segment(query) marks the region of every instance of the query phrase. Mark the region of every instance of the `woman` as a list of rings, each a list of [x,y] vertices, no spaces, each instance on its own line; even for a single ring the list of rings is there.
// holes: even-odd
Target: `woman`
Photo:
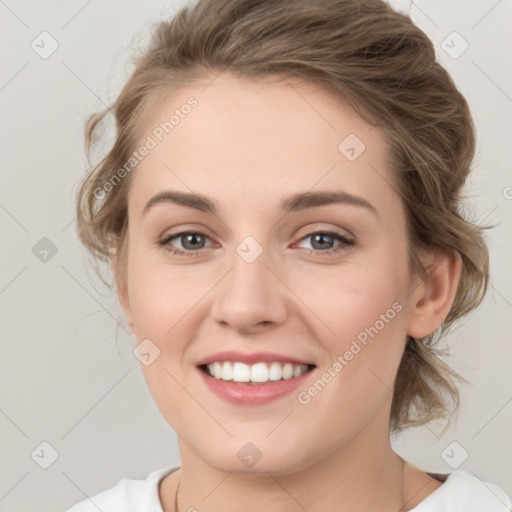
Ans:
[[[89,174],[80,189],[77,212],[80,238],[89,251],[112,264],[119,299],[135,339],[145,378],[158,407],[178,436],[181,466],[157,470],[142,481],[127,480],[72,507],[69,512],[102,511],[334,510],[339,511],[508,511],[512,503],[504,490],[459,470],[447,475],[429,474],[405,462],[391,448],[390,433],[448,416],[459,400],[453,372],[438,357],[433,343],[457,320],[480,304],[488,283],[488,253],[479,228],[460,216],[460,191],[469,172],[476,142],[468,105],[438,62],[431,41],[406,16],[396,13],[380,0],[266,1],[201,0],[157,27],[151,42],[113,107],[117,126],[117,139],[105,159]],[[105,111],[90,119],[87,137],[90,145]]]

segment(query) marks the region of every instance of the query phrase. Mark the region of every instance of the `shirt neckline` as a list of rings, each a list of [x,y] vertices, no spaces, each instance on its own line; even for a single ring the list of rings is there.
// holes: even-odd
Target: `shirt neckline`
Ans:
[[[182,466],[171,466],[173,467],[168,467],[155,471],[152,475],[157,484],[153,486],[153,502],[152,506],[156,508],[155,512],[163,512],[162,504],[160,500],[159,491],[159,487],[162,480],[170,474],[178,470]],[[422,506],[423,502],[430,499],[434,499],[440,494],[445,492],[446,486],[450,478],[453,473],[444,474],[425,472],[428,475],[443,484],[440,486],[422,500],[417,506],[409,511],[413,512]]]

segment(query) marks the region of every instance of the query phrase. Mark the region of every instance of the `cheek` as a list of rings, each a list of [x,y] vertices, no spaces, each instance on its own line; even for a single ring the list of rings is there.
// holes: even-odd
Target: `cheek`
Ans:
[[[129,276],[128,283],[129,297],[134,323],[136,338],[153,336],[158,339],[162,339],[168,335],[198,300],[204,292],[200,292],[204,286],[194,278],[194,273],[190,266],[178,265],[174,267],[164,263],[160,259],[154,258],[152,252],[134,247],[130,254]]]
[[[370,328],[381,318],[404,293],[406,282],[403,262],[398,261],[398,255],[389,250],[372,253],[367,257],[334,265],[289,266],[280,271],[281,276],[293,291],[276,289],[274,293],[283,293],[283,299],[290,302],[290,321],[304,321],[313,337],[331,352],[344,351],[349,341],[358,337],[364,337],[365,329]],[[134,246],[130,252],[131,258],[129,268],[129,292],[135,332],[138,339],[148,338],[166,339],[175,338],[180,332],[184,335],[191,318],[209,314],[205,310],[215,298],[214,286],[225,269],[209,267],[195,268],[193,264],[168,264],[159,257],[152,260],[146,252]],[[386,332],[391,330],[386,322]]]
[[[341,266],[329,276],[298,276],[296,285],[305,292],[303,299],[320,318],[309,324],[314,327],[313,336],[324,346],[326,357],[318,371],[320,379],[328,382],[324,389],[319,382],[322,398],[311,400],[316,402],[313,408],[329,402],[333,411],[342,410],[359,411],[362,418],[376,409],[381,401],[389,396],[403,350],[406,334],[407,312],[405,300],[408,280],[406,266],[400,265],[399,254],[394,257],[382,255],[371,262]],[[303,400],[308,401],[309,390],[303,390],[308,394]]]
[[[402,266],[391,262],[392,258],[379,257],[372,261],[359,261],[355,263],[345,263],[327,270],[323,268],[316,271],[294,273],[293,289],[311,312],[311,317],[317,320],[310,325],[318,325],[318,339],[333,340],[329,344],[333,348],[339,343],[341,349],[346,341],[355,338],[376,323],[380,332],[385,321],[387,331],[390,323],[396,324],[397,310],[404,308],[403,299],[407,284],[407,279]]]

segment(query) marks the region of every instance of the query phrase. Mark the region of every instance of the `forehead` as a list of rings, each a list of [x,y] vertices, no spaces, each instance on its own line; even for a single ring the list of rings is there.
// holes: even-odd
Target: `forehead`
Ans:
[[[130,193],[137,202],[166,188],[204,193],[221,199],[232,198],[265,197],[269,205],[282,196],[314,189],[344,189],[348,192],[376,199],[394,199],[393,176],[388,164],[388,146],[381,130],[363,120],[346,102],[315,84],[305,82],[240,78],[226,73],[211,81],[200,83],[182,88],[153,106],[140,140],[152,139],[154,146],[137,166]]]

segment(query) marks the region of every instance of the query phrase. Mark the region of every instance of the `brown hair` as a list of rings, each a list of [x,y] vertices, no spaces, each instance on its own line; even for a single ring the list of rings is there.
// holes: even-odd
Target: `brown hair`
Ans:
[[[459,404],[459,396],[453,380],[457,376],[438,356],[443,353],[434,347],[438,339],[457,320],[476,307],[482,300],[488,286],[488,252],[482,236],[482,228],[465,219],[461,211],[461,190],[469,172],[475,149],[474,128],[467,103],[444,68],[436,62],[434,47],[428,37],[405,15],[396,12],[380,0],[200,0],[195,5],[181,8],[172,19],[156,24],[149,47],[135,62],[135,69],[112,107],[90,117],[86,129],[86,145],[89,156],[100,124],[112,110],[118,130],[113,147],[103,159],[85,178],[78,193],[77,209],[78,231],[81,241],[100,260],[108,261],[113,247],[118,253],[116,280],[118,291],[126,287],[127,194],[130,184],[130,173],[106,194],[96,192],[114,177],[133,152],[149,108],[165,95],[195,81],[215,76],[229,68],[229,72],[252,79],[273,75],[299,78],[319,85],[350,102],[364,118],[383,129],[390,146],[400,194],[406,207],[411,275],[427,276],[417,254],[426,248],[459,253],[462,263],[462,274],[452,308],[439,329],[422,339],[409,338],[396,379],[390,422],[393,431],[448,416],[448,401]]]

